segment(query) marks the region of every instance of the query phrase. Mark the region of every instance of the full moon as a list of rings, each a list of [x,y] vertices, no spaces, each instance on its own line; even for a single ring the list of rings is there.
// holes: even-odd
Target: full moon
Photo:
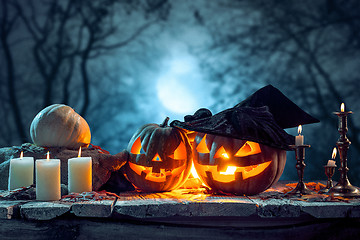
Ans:
[[[169,61],[167,71],[163,72],[157,82],[156,86],[158,99],[165,108],[173,113],[180,114],[189,114],[194,112],[201,107],[201,93],[204,89],[201,87],[202,83],[196,63],[192,57],[188,56],[180,58],[177,58]]]
[[[194,96],[191,92],[191,89],[181,81],[179,79],[175,78],[170,75],[166,76],[158,80],[157,85],[157,92],[158,98],[164,107],[168,110],[175,113],[182,114],[187,114],[192,113],[199,108],[198,103]]]

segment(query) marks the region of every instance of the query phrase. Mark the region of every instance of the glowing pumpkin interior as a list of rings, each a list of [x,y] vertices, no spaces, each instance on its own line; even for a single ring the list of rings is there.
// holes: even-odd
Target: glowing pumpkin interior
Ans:
[[[271,161],[266,162],[252,165],[244,166],[237,166],[233,164],[233,161],[229,161],[228,165],[226,162],[232,158],[239,158],[254,155],[261,153],[261,149],[259,144],[255,142],[250,141],[246,141],[233,155],[231,158],[231,151],[227,151],[224,146],[220,146],[215,153],[211,159],[209,159],[209,165],[204,166],[200,166],[197,163],[197,167],[200,171],[211,172],[212,174],[212,178],[217,181],[226,183],[230,182],[235,181],[237,175],[243,179],[250,178],[257,175],[261,173],[270,165]],[[210,151],[206,143],[206,133],[196,148],[196,151],[201,154],[210,154]],[[213,165],[216,159],[221,159],[220,161],[218,160],[219,164]]]

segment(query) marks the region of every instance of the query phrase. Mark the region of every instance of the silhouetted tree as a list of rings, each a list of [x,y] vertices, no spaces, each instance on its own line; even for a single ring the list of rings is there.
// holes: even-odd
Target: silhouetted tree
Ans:
[[[3,55],[4,67],[5,67],[4,71],[5,73],[3,77],[7,79],[6,83],[8,95],[8,101],[11,107],[11,111],[17,130],[18,135],[21,140],[26,141],[27,137],[25,133],[20,110],[20,107],[17,99],[15,85],[15,65],[13,55],[11,49],[10,36],[12,31],[16,28],[15,24],[18,19],[18,15],[11,12],[5,0],[2,0],[1,3],[1,11],[0,34],[1,45]]]
[[[169,9],[169,5],[166,0],[151,1],[141,0],[122,1],[108,0],[96,0],[92,1],[76,0],[59,1],[55,0],[45,1],[10,1],[2,0],[0,4],[1,14],[0,18],[1,60],[4,64],[0,76],[6,80],[6,84],[0,84],[7,87],[6,95],[1,99],[4,109],[11,109],[11,116],[4,116],[10,124],[1,126],[1,132],[6,132],[10,128],[19,135],[18,140],[2,136],[4,145],[27,141],[28,136],[26,128],[35,113],[42,108],[54,103],[62,103],[74,106],[80,106],[78,112],[85,117],[92,104],[96,105],[91,96],[97,89],[91,88],[98,79],[93,79],[94,68],[104,56],[108,56],[117,50],[126,47],[137,40],[146,30],[156,23],[166,19]],[[19,94],[17,87],[26,88],[26,93]],[[121,83],[121,78],[117,84]],[[6,115],[5,111],[1,113]]]

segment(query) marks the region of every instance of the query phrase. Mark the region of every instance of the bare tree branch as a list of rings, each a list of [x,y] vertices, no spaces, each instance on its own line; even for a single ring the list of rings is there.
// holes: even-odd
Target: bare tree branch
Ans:
[[[3,50],[5,57],[5,61],[7,77],[7,86],[9,97],[10,104],[14,118],[17,130],[19,137],[22,141],[27,141],[27,136],[25,132],[19,105],[18,100],[16,95],[15,82],[15,74],[14,61],[11,50],[9,44],[9,36],[11,29],[13,26],[15,17],[9,20],[8,11],[8,6],[7,1],[3,0],[1,1],[2,9],[2,16],[0,26],[0,39]]]

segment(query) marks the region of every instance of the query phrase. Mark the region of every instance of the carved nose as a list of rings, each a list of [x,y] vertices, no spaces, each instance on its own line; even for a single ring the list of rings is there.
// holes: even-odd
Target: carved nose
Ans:
[[[161,162],[162,160],[160,157],[158,153],[157,153],[152,160],[152,161]]]

